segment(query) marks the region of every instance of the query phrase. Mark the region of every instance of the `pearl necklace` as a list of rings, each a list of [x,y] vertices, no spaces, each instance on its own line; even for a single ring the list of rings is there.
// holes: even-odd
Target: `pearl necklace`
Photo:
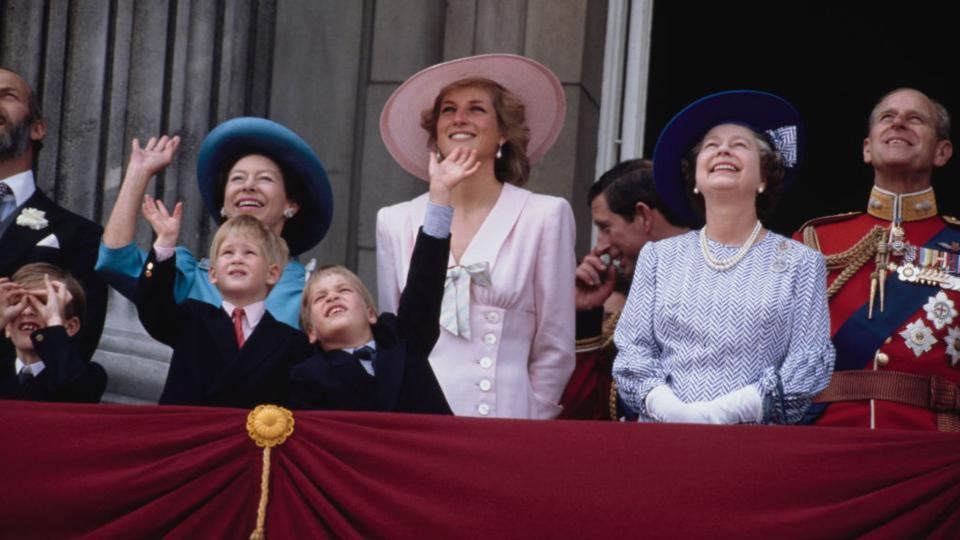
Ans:
[[[718,271],[724,271],[734,267],[746,254],[750,248],[754,243],[762,228],[762,223],[758,220],[749,237],[731,258],[724,260],[714,257],[710,252],[704,226],[700,231],[699,236],[701,250],[706,263],[712,268]]]

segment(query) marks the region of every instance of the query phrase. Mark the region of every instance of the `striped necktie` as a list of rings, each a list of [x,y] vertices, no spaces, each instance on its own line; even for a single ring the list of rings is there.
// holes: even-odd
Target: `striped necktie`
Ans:
[[[14,194],[12,190],[6,182],[0,182],[0,221],[4,221],[16,207],[16,202]]]

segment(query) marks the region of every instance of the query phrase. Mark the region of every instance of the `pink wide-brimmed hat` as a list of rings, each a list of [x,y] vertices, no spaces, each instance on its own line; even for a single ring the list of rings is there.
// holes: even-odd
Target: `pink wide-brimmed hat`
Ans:
[[[525,120],[530,132],[527,154],[529,162],[533,164],[540,160],[557,139],[563,125],[565,116],[565,97],[560,81],[549,68],[526,57],[509,54],[487,54],[453,60],[429,67],[413,75],[397,88],[387,101],[380,117],[381,136],[390,154],[407,172],[428,181],[428,153],[434,149],[428,147],[429,135],[420,125],[422,112],[433,107],[437,95],[447,85],[466,78],[485,78],[498,83],[521,100],[525,108]]]

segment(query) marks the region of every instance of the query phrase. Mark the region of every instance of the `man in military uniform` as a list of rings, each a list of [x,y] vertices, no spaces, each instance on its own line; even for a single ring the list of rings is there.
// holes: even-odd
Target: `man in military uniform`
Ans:
[[[617,354],[612,335],[632,279],[636,260],[645,242],[663,239],[686,231],[664,206],[657,195],[652,175],[652,165],[648,160],[635,159],[622,162],[607,171],[591,188],[588,194],[592,217],[598,231],[596,246],[585,256],[576,273],[577,318],[576,323],[577,365],[561,399],[564,409],[559,418],[574,419],[619,419],[623,414],[612,378],[612,363]]]
[[[904,88],[887,93],[877,104],[869,116],[869,132],[863,143],[863,160],[874,169],[874,184],[865,212],[815,219],[799,230],[796,238],[823,252],[827,260],[832,333],[837,355],[832,383],[817,399],[808,417],[818,425],[960,431],[958,384],[960,380],[960,263],[960,230],[957,219],[939,215],[930,179],[934,170],[946,164],[952,155],[949,114],[943,106],[917,90]]]

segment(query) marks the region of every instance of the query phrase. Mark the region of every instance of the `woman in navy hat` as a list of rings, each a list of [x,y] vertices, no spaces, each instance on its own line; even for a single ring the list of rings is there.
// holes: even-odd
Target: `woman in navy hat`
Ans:
[[[770,215],[785,183],[794,178],[802,149],[803,130],[796,108],[778,96],[758,91],[734,91],[714,94],[698,100],[676,115],[661,134],[654,153],[654,176],[659,194],[677,214],[704,225],[700,230],[646,245],[640,255],[628,300],[614,335],[619,352],[614,364],[614,375],[624,401],[639,413],[641,421],[705,423],[795,423],[801,420],[813,397],[829,383],[834,355],[829,332],[825,262],[820,254],[763,227],[761,220]]]
[[[323,166],[309,145],[294,132],[275,122],[263,118],[243,117],[226,121],[210,132],[200,147],[197,168],[198,183],[205,206],[212,217],[219,223],[232,216],[244,213],[253,215],[285,239],[292,255],[296,256],[310,249],[324,237],[332,218],[332,192]],[[143,148],[134,138],[130,160],[120,192],[105,229],[97,269],[108,283],[128,298],[135,299],[137,279],[148,254],[133,243],[137,216],[149,179],[169,165],[180,141],[179,137],[151,138]],[[207,260],[198,261],[186,247],[176,247],[177,276],[174,290],[178,301],[191,298],[219,305],[221,301],[219,291],[209,282]],[[266,308],[278,320],[298,329],[299,304],[306,273],[305,267],[293,258],[285,267],[280,281],[271,291],[266,300]]]

